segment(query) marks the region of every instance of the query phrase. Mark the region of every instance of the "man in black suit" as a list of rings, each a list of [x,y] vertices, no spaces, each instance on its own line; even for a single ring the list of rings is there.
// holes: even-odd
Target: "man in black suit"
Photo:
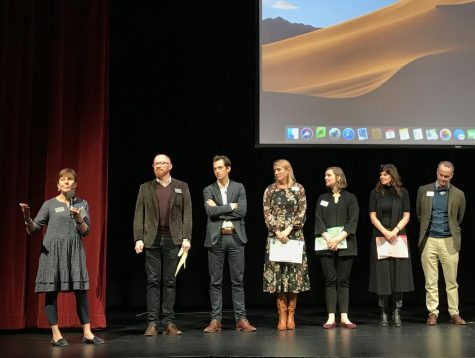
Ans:
[[[232,287],[232,297],[237,330],[251,332],[257,330],[249,322],[246,317],[244,286],[245,255],[244,251],[247,240],[244,219],[247,208],[246,192],[243,185],[229,179],[229,173],[231,169],[231,163],[228,157],[220,155],[213,158],[213,168],[217,181],[205,188],[203,192],[205,209],[208,217],[205,242],[204,246],[208,248],[208,264],[210,276],[210,298],[212,310],[210,324],[204,329],[204,333],[213,333],[221,330],[222,310],[222,283],[224,262],[227,253]]]
[[[178,254],[181,248],[185,252],[191,248],[192,218],[192,209],[190,192],[186,183],[175,179],[170,176],[172,165],[170,158],[162,153],[155,157],[152,165],[156,178],[141,185],[139,191],[136,204],[133,229],[134,233],[135,250],[138,255],[145,249],[145,267],[147,278],[147,314],[148,326],[144,335],[149,337],[156,336],[160,310],[160,286],[163,285],[162,306],[164,334],[175,335],[183,334],[176,326],[174,320],[174,309],[176,285],[175,272],[179,259]]]

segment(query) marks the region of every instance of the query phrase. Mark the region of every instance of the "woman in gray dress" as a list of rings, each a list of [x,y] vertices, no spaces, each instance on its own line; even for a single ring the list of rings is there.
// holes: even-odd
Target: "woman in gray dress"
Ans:
[[[88,203],[84,200],[75,197],[75,190],[77,186],[77,175],[74,169],[66,168],[59,171],[57,178],[58,195],[44,202],[34,220],[31,219],[29,205],[25,203],[20,204],[26,226],[26,230],[29,235],[47,225],[46,233],[43,240],[35,286],[35,293],[45,293],[45,309],[47,318],[52,330],[52,345],[60,347],[67,346],[68,342],[63,337],[58,327],[57,306],[58,292],[75,292],[77,312],[83,329],[83,344],[100,344],[105,342],[100,338],[92,334],[90,326],[87,292],[89,288],[89,279],[86,266],[85,252],[82,240],[90,231],[90,224]]]

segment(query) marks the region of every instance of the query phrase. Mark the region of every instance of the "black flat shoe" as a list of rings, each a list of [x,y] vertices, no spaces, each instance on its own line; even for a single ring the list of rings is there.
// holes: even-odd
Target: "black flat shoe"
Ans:
[[[51,340],[51,344],[54,346],[59,347],[64,347],[69,345],[67,341],[63,338],[59,339],[58,341],[54,341],[54,339]]]
[[[94,336],[93,339],[88,339],[84,337],[83,338],[83,343],[86,344],[94,344],[92,345],[104,344],[104,340],[96,336]]]

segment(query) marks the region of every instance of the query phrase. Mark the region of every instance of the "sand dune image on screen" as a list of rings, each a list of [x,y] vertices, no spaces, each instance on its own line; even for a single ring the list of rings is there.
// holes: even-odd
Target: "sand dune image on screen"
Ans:
[[[261,83],[263,91],[303,95],[339,99],[359,97],[370,93],[395,79],[400,71],[420,59],[427,59],[450,55],[465,56],[465,63],[474,63],[475,25],[475,1],[445,0],[403,0],[371,13],[333,26],[262,46],[262,74]]]

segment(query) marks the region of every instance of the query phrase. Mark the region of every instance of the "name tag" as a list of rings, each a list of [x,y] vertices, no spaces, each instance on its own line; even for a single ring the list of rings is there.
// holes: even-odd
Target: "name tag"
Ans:
[[[55,211],[56,213],[63,212],[65,211],[64,207],[57,207],[56,209],[55,207]]]
[[[295,186],[290,188],[292,189],[291,190],[295,192],[298,192],[299,191],[299,187]]]
[[[434,192],[432,191],[427,191],[426,194],[426,196],[431,197],[435,196],[434,195]]]
[[[326,207],[327,207],[329,203],[327,201],[323,200],[321,200],[320,205]]]
[[[182,193],[182,190],[179,188],[175,188],[175,192],[178,193]]]

